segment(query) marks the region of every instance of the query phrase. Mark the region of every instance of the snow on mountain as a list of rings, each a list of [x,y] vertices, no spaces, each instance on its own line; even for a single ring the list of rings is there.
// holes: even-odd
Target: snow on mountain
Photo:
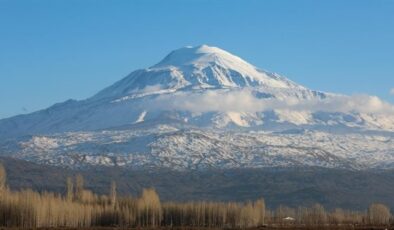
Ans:
[[[312,165],[328,167],[350,167],[354,168],[391,167],[393,145],[390,140],[394,129],[394,107],[376,97],[365,95],[348,96],[311,90],[277,74],[261,70],[232,54],[219,48],[203,45],[195,47],[186,47],[173,51],[157,64],[149,68],[134,71],[124,78],[87,99],[79,101],[70,100],[34,113],[0,120],[0,150],[7,155],[43,163],[74,166],[93,165],[123,165],[133,167],[156,166],[182,168],[226,167],[258,167],[288,165]],[[310,130],[305,133],[291,130]]]
[[[120,97],[125,96],[139,92],[151,91],[156,92],[162,90],[172,90],[190,89],[213,88],[261,87],[290,89],[291,88],[306,89],[278,75],[262,71],[238,57],[218,48],[204,45],[196,47],[185,47],[172,52],[160,62],[148,69],[135,71],[125,78],[111,86],[98,93],[94,98]]]
[[[132,129],[83,132],[69,132],[48,136],[36,136],[20,139],[16,142],[3,143],[0,149],[4,155],[45,164],[73,167],[101,166],[123,166],[135,168],[145,168],[164,167],[179,170],[201,170],[209,168],[232,168],[245,167],[249,168],[274,167],[318,166],[332,168],[343,168],[356,170],[374,168],[386,169],[394,167],[394,140],[392,136],[379,133],[361,134],[357,133],[337,134],[309,130],[290,130],[286,132],[227,132],[220,130],[211,130],[190,128],[186,129],[163,125],[158,126],[140,127]]]

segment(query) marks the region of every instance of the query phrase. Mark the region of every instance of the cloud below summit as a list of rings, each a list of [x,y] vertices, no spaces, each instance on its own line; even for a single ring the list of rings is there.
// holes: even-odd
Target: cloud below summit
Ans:
[[[285,99],[267,98],[262,99],[255,97],[253,91],[246,89],[233,91],[207,91],[200,94],[182,93],[167,95],[161,95],[156,99],[155,108],[168,109],[184,110],[197,113],[210,112],[260,112],[274,110],[291,110],[295,111],[326,112],[341,112],[346,113],[350,112],[363,113],[370,113],[394,115],[394,105],[383,101],[379,98],[375,96],[363,95],[355,95],[349,96],[337,95],[322,99],[312,99],[306,100],[290,97]]]

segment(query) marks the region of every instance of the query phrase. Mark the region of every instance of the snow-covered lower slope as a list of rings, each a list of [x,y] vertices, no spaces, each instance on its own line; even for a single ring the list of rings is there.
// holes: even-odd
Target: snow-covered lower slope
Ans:
[[[316,166],[332,168],[363,169],[380,168],[394,168],[394,136],[387,133],[375,133],[363,134],[357,133],[337,134],[317,131],[295,130],[284,132],[227,132],[223,131],[191,128],[186,129],[169,126],[158,125],[156,126],[134,128],[130,130],[113,130],[89,132],[72,132],[48,136],[36,136],[3,143],[1,151],[9,156],[46,164],[74,167],[98,166],[121,166],[137,168],[165,167],[179,170],[217,168],[254,168],[284,166]]]

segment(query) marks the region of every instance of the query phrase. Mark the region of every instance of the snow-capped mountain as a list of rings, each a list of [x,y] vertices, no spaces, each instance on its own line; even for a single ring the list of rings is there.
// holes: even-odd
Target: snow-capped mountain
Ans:
[[[149,68],[135,71],[124,78],[87,99],[80,101],[70,100],[34,113],[0,120],[0,151],[6,155],[50,164],[76,166],[91,165],[121,165],[135,167],[205,168],[210,167],[257,167],[299,165],[311,165],[329,167],[369,168],[374,167],[389,168],[394,166],[394,146],[391,139],[394,128],[394,107],[376,97],[364,95],[348,96],[311,90],[277,74],[264,71],[219,48],[204,45],[196,47],[186,47],[173,51],[157,64]]]
[[[92,98],[120,98],[132,95],[139,91],[147,89],[161,89],[161,91],[154,91],[155,93],[172,92],[181,90],[216,89],[221,89],[251,87],[272,88],[305,90],[305,88],[292,82],[285,78],[260,70],[238,57],[218,48],[203,45],[198,47],[187,47],[176,50],[172,52],[159,63],[147,69],[136,71],[120,81],[98,93]]]

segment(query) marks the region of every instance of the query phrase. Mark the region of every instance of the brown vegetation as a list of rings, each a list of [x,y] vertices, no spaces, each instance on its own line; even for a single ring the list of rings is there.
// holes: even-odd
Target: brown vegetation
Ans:
[[[116,183],[112,181],[108,195],[98,195],[84,188],[84,178],[78,174],[75,179],[68,178],[66,184],[66,192],[64,196],[59,194],[48,192],[39,193],[31,190],[11,191],[6,185],[6,172],[0,163],[0,227],[45,228],[64,227],[81,228],[113,226],[126,227],[186,227],[195,228],[199,227],[216,228],[250,228],[267,225],[272,227],[307,226],[388,226],[392,218],[390,211],[384,204],[372,204],[367,211],[363,212],[335,209],[329,212],[322,206],[318,204],[308,207],[293,208],[281,206],[274,210],[267,210],[263,198],[253,202],[249,201],[245,203],[235,202],[209,202],[205,201],[180,203],[170,202],[162,202],[154,189],[144,189],[139,197],[118,197],[116,191]]]

